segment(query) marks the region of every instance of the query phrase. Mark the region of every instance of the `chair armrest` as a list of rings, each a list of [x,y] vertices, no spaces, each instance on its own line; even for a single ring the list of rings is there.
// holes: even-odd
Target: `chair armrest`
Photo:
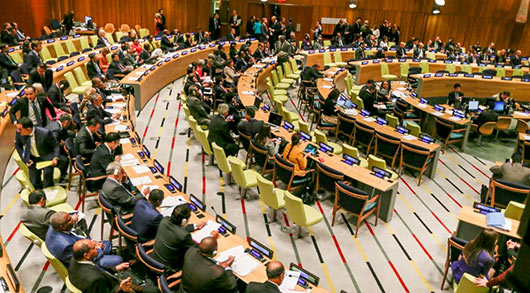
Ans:
[[[453,129],[452,132],[458,133],[466,131],[466,129],[464,128],[460,129]]]
[[[173,279],[180,279],[182,276],[182,270],[181,270],[179,271],[178,271],[175,273],[167,277],[168,280]]]
[[[134,215],[133,213],[130,213],[122,215],[122,219],[126,220],[131,219]]]
[[[154,245],[155,241],[155,239],[148,241],[141,244],[143,247],[152,247]]]
[[[92,177],[86,178],[86,181],[95,181],[107,178],[107,176],[105,175],[100,175],[102,176]]]

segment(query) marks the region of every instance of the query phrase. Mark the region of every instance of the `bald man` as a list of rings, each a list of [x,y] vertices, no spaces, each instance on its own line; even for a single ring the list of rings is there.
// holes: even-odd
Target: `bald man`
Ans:
[[[284,267],[282,263],[278,261],[270,261],[266,266],[266,272],[268,280],[264,283],[250,282],[247,287],[245,293],[273,293],[280,292],[279,287],[284,279],[285,271]]]
[[[188,249],[184,257],[184,262],[182,272],[181,286],[178,292],[183,293],[229,292],[237,292],[237,281],[230,268],[234,260],[234,256],[230,256],[226,261],[218,263],[214,258],[217,254],[218,247],[216,238],[212,237],[206,237],[200,243],[198,249],[194,247]]]
[[[50,226],[46,234],[45,242],[48,250],[64,264],[68,266],[73,255],[73,247],[75,242],[82,239],[90,239],[89,237],[76,233],[73,229],[76,222],[76,217],[60,210],[50,217]],[[110,241],[93,241],[96,243],[97,255],[94,260],[98,265],[105,267],[113,267],[123,262],[123,259],[119,255],[111,255],[112,245]]]

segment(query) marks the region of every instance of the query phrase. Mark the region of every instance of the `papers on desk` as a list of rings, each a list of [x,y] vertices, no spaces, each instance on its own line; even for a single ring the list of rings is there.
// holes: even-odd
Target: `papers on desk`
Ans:
[[[136,71],[135,74],[139,76],[144,74],[144,72],[142,71]]]
[[[455,121],[459,121],[462,119],[454,116],[453,116],[448,119],[450,120]]]
[[[59,189],[50,189],[44,188],[46,189],[43,189],[46,195],[46,197],[47,201],[51,201],[51,200],[55,199],[59,191]]]
[[[353,109],[348,109],[343,112],[347,115],[351,115],[356,116],[358,114],[357,110]]]
[[[180,195],[178,196],[171,196],[165,197],[160,206],[163,207],[172,207],[187,203],[186,199],[182,196]]]
[[[131,183],[135,186],[138,186],[152,183],[152,181],[150,177],[148,176],[141,176],[143,177],[130,178]]]
[[[401,137],[404,139],[407,140],[411,141],[409,140],[413,140],[417,139],[417,137],[413,135],[408,134]]]
[[[260,64],[256,64],[251,67],[253,68],[260,68],[264,67]]]
[[[133,166],[132,168],[137,174],[141,174],[150,172],[150,170],[147,166],[143,165],[135,165],[137,166]]]
[[[132,81],[136,81],[139,79],[137,77],[131,76],[127,78],[129,79],[128,80]]]
[[[127,153],[120,156],[121,161],[122,160],[129,160],[137,158],[132,154],[131,153]]]
[[[242,94],[247,95],[254,95],[254,91],[242,91]]]
[[[400,88],[397,90],[392,91],[392,95],[393,95],[399,98],[403,98],[407,96],[406,95],[404,92],[400,91],[401,89],[403,90],[407,90],[404,88]]]
[[[127,125],[119,125],[115,126],[114,132],[115,131],[128,131],[129,129]]]
[[[417,107],[420,108],[426,108],[427,106],[427,104],[424,104],[421,103],[417,104]]]
[[[249,274],[257,268],[260,262],[255,259],[251,256],[245,253],[243,246],[240,245],[235,247],[231,248],[220,253],[216,259],[218,262],[222,262],[228,259],[229,256],[234,256],[234,261],[231,267],[233,271],[238,275],[243,277]]]
[[[508,222],[506,219],[503,213],[499,212],[491,212],[486,215],[487,226],[509,231],[511,230],[511,226],[512,222],[508,220]]]
[[[397,88],[398,91],[406,91],[406,88],[402,87]],[[392,93],[393,93],[396,91],[394,90]]]
[[[113,103],[112,105],[114,109],[124,109],[126,106],[126,104],[124,103]]]
[[[519,111],[514,111],[514,117],[515,115],[524,116],[528,116],[528,113],[523,112]]]
[[[111,114],[114,114],[121,113],[122,109],[118,108],[113,108],[109,109],[105,109],[105,111]]]
[[[286,270],[285,273],[284,278],[279,288],[281,292],[289,292],[289,290],[294,290],[297,284],[300,275],[300,271],[296,271]]]
[[[444,113],[436,111],[431,113],[431,114],[435,116],[442,116]]]
[[[208,220],[205,226],[201,229],[192,233],[192,238],[196,243],[200,243],[201,240],[207,237],[211,236],[211,232],[214,231],[218,230],[218,228],[222,226],[220,224],[210,220]],[[228,258],[228,256],[224,259]]]
[[[333,89],[333,86],[331,85],[323,85],[322,88],[329,89]]]
[[[16,92],[9,92],[11,93],[7,93],[6,96],[9,97],[15,97],[20,93]]]
[[[530,139],[530,135],[523,135],[521,136],[525,139],[523,140],[529,141]]]
[[[121,139],[120,140],[120,144],[127,144],[131,143],[129,139],[127,138],[123,138]]]
[[[149,188],[149,192],[156,189],[160,189],[158,185],[144,185],[143,187],[142,185],[141,192],[143,194],[145,194],[145,190]]]
[[[329,82],[333,82],[333,79],[331,78],[324,78],[322,79]]]
[[[364,121],[369,122],[374,122],[377,120],[373,117],[367,117],[363,119]]]
[[[386,110],[387,108],[385,104],[377,104],[373,106],[378,109]]]
[[[52,165],[52,161],[44,161],[36,163],[36,168],[40,170],[41,169],[49,167]]]
[[[135,159],[125,160],[121,160],[120,163],[122,167],[135,166],[140,164],[138,160],[139,159],[133,158]]]

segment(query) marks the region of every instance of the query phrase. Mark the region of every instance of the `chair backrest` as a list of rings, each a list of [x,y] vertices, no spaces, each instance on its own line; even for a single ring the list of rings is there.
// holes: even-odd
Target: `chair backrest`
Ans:
[[[23,63],[23,59],[20,53],[16,52],[12,52],[14,53],[10,53],[11,58],[17,63]]]
[[[331,44],[331,40],[324,40],[323,43],[324,47],[329,47]]]
[[[404,75],[408,75],[409,73],[409,63],[405,62],[401,62],[403,63],[400,63],[400,74]]]
[[[213,153],[211,149],[210,145],[207,138],[207,134],[205,130],[201,129],[197,124],[196,131],[196,135],[197,135],[203,149],[205,153],[211,156]]]
[[[512,77],[520,76],[518,77],[520,77],[524,75],[524,70],[521,68],[515,68],[517,69],[513,69],[512,73]]]
[[[127,225],[123,219],[121,213],[118,213],[116,217],[115,218],[115,224],[120,234],[126,238],[126,239],[131,241],[135,243],[138,243],[138,234],[135,230],[128,226]]]
[[[300,130],[308,134],[312,133],[311,132],[307,123],[302,121],[299,121],[299,126]]]
[[[124,35],[124,33],[120,31],[116,31],[115,33],[116,39],[118,41],[119,43],[119,41]]]
[[[250,135],[248,135],[244,133],[239,130],[238,131],[239,135],[239,139],[243,147],[246,151],[249,151],[250,147],[250,139],[251,139]]]
[[[405,142],[401,143],[401,158],[404,164],[410,166],[417,168],[422,168],[427,161],[432,155],[428,149],[421,147]]]
[[[289,61],[291,64],[291,65],[293,72],[297,72],[298,70],[298,66],[295,59],[294,58],[290,58],[292,59],[289,59]]]
[[[355,126],[355,120],[346,115],[345,115],[340,112],[338,112],[338,128],[339,132],[352,137]]]
[[[346,154],[357,159],[359,159],[359,152],[357,148],[345,143],[343,143],[342,146],[343,150],[343,154]]]
[[[436,58],[436,54],[432,52],[428,52],[425,54],[426,58],[427,58],[431,60],[435,60]]]
[[[464,64],[466,65],[461,65],[461,70],[468,73],[468,74],[472,74],[472,66],[468,64]]]
[[[284,79],[285,77],[283,71],[282,66],[277,66],[276,68],[278,75],[278,77],[280,81]]]
[[[516,129],[518,133],[526,133],[529,127],[528,123],[524,120],[520,119],[517,119],[517,124]]]
[[[376,167],[383,170],[386,170],[386,161],[373,155],[369,155],[368,158],[368,169],[372,170],[372,167]]]
[[[491,205],[494,206],[506,207],[511,201],[522,203],[524,203],[526,199],[530,193],[530,186],[523,185],[498,179],[490,179],[490,187],[493,193]]]
[[[91,35],[90,38],[93,48],[94,47],[97,45],[98,40],[98,36],[94,35]]]
[[[65,52],[61,43],[56,42],[53,44],[56,56],[57,57],[63,56],[67,56],[67,54]]]
[[[497,70],[491,69],[486,69],[482,71],[483,76],[484,75],[495,76],[497,75]]]
[[[413,135],[417,137],[420,135],[421,131],[421,127],[417,124],[411,121],[408,121],[406,124],[406,128],[409,130],[411,135]]]
[[[291,74],[292,74],[292,69],[291,71],[290,63],[288,62],[284,62],[282,65],[285,75],[287,76]]]
[[[44,241],[31,231],[22,223],[20,223],[19,230],[21,234],[33,243],[40,247]]]
[[[323,57],[324,65],[327,65],[332,63],[332,61],[330,53],[327,51],[323,53]]]
[[[54,59],[51,56],[51,55],[47,47],[48,46],[42,46],[42,48],[40,52],[41,58],[42,56],[43,61],[46,61],[50,59]]]
[[[500,130],[506,130],[510,127],[512,120],[512,118],[510,117],[498,117],[498,119],[496,123],[496,128]]]
[[[492,134],[496,127],[496,122],[486,122],[480,126],[478,130],[480,134],[484,136],[488,136]]]
[[[67,276],[65,280],[65,284],[69,292],[74,293],[83,293],[83,292],[73,285],[69,279],[69,276]]]
[[[399,119],[393,115],[391,114],[387,114],[386,113],[385,118],[388,122],[388,125],[395,128],[399,125]]]
[[[361,98],[357,96],[355,99],[355,101],[352,100],[352,101],[355,105],[356,103],[357,109],[361,110],[365,108],[364,106],[364,102]]]
[[[90,46],[88,42],[88,37],[86,36],[84,36],[80,38],[80,41],[81,49],[86,49],[90,48]]]
[[[116,43],[113,37],[112,33],[108,33],[108,31],[105,36],[108,41],[112,44]]]
[[[525,205],[522,203],[511,201],[510,201],[507,206],[505,212],[505,217],[519,221],[520,221],[522,215],[525,208]]]
[[[401,142],[402,141],[398,138],[381,133],[376,131],[375,134],[375,144],[377,152],[377,153],[387,157],[394,157],[398,152]]]
[[[317,142],[318,143],[323,142],[321,143],[329,144],[327,137],[324,133],[317,129],[315,129],[314,132],[315,137]]]
[[[250,144],[252,155],[256,162],[260,167],[264,168],[268,167],[266,165],[272,157],[269,157],[269,154],[268,149],[263,146],[259,144],[258,144],[254,139],[250,141]]]
[[[273,86],[276,86],[279,82],[278,76],[276,71],[274,70],[272,70],[271,73],[272,78]]]
[[[454,73],[456,70],[456,66],[453,64],[446,64],[445,69],[446,67],[446,70],[450,73]]]
[[[152,271],[158,274],[160,274],[164,273],[167,269],[165,265],[161,263],[149,256],[143,247],[142,244],[137,244],[136,247],[136,255],[139,260]]]
[[[66,72],[64,75],[65,79],[67,80],[69,84],[71,89],[77,88],[79,86],[77,81],[73,75],[72,72]]]
[[[350,185],[345,184],[343,181],[336,181],[335,184],[336,195],[335,200],[335,206],[347,210],[347,211],[356,215],[360,215],[364,209],[369,197],[367,193],[361,190]]]
[[[128,33],[131,30],[129,25],[127,24],[122,24],[120,28],[120,31],[124,33]]]
[[[375,130],[371,127],[356,121],[355,126],[355,143],[358,143],[364,146],[370,146],[372,142],[375,134]]]
[[[306,218],[305,212],[304,205],[301,199],[293,195],[288,191],[284,191],[284,196],[287,213],[288,216],[295,224],[303,226],[307,223]]]
[[[84,83],[84,82],[88,81],[88,79],[83,71],[81,67],[76,67],[75,69],[74,67],[74,72],[75,76],[79,83],[80,84]]]
[[[294,175],[294,164],[293,164],[285,159],[279,154],[276,154],[274,158],[275,162],[275,180],[278,179],[282,182],[288,185],[291,181]]]
[[[334,54],[334,60],[336,63],[343,62],[341,52],[339,51],[335,51]]]
[[[47,247],[45,242],[43,242],[41,246],[41,250],[43,254],[46,258],[49,261],[61,278],[64,281],[68,275],[68,273],[67,269],[63,263],[49,251]]]
[[[22,159],[19,154],[18,151],[15,150],[13,153],[13,158],[20,169],[23,173],[29,176],[29,169],[27,165],[22,161]]]
[[[260,199],[264,202],[263,203],[270,207],[274,209],[278,209],[281,208],[280,202],[278,197],[274,192],[274,187],[273,182],[269,180],[258,174],[257,179],[258,187]],[[279,189],[276,189],[280,192],[280,196],[284,197],[283,196],[284,191]]]
[[[454,291],[454,293],[486,293],[490,292],[490,288],[486,287],[480,287],[476,285],[473,283],[476,277],[468,273],[464,273],[458,285]]]
[[[499,77],[504,77],[506,76],[506,72],[504,68],[497,68],[496,76]]]
[[[223,149],[220,147],[214,142],[212,142],[212,147],[215,159],[216,159],[217,165],[220,170],[228,174],[232,172],[231,168],[227,160],[226,155]]]
[[[139,34],[140,38],[143,38],[149,35],[149,30],[146,28],[143,28],[139,29]]]
[[[420,72],[423,74],[431,72],[429,70],[429,64],[425,61],[421,61],[419,64],[420,67],[422,71]]]
[[[381,76],[388,75],[389,73],[389,68],[387,63],[380,63]]]
[[[238,158],[233,156],[228,156],[228,161],[230,165],[232,170],[232,174],[236,183],[240,186],[246,186],[246,179],[244,173],[245,168],[245,164],[242,160]]]
[[[317,161],[317,185],[319,189],[323,189],[333,193],[335,193],[335,182],[344,180],[344,174],[341,172],[331,168]]]
[[[435,118],[435,130],[436,135],[444,140],[446,140],[450,135],[454,127],[454,125],[443,121],[437,118]]]
[[[73,40],[69,40],[65,42],[65,44],[69,53],[71,54],[72,53],[77,52],[77,50],[73,42]]]
[[[113,33],[115,29],[113,24],[111,23],[106,23],[104,27],[105,32],[109,33]]]

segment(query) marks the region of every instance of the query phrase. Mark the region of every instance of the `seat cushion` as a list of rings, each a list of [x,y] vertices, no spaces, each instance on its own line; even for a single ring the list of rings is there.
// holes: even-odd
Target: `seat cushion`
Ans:
[[[59,186],[51,186],[53,187],[48,187],[43,189],[45,193],[47,198],[46,202],[46,206],[49,207],[64,203],[66,202],[67,198],[67,193],[66,191],[63,187]]]
[[[365,206],[364,213],[368,212],[372,209],[377,205],[377,202],[373,202],[369,203]]]
[[[245,178],[247,185],[245,186],[240,186],[243,188],[248,188],[257,186],[257,177],[258,173],[253,170],[245,170],[244,173]]]
[[[323,218],[322,214],[314,208],[310,206],[304,204],[304,212],[306,216],[306,221],[307,221],[305,226],[311,226],[321,221]]]
[[[283,104],[285,104],[289,99],[289,97],[285,95],[276,95],[275,93],[274,97],[274,101],[277,102],[279,102]]]
[[[345,62],[335,62],[336,66],[339,67],[343,67],[347,66],[347,63]]]
[[[390,80],[394,80],[398,78],[396,75],[392,75],[388,74],[390,75],[382,75],[382,78],[385,79]]]
[[[288,74],[287,77],[288,78],[293,79],[295,80],[300,78],[300,74],[296,73],[290,73],[292,74]]]
[[[280,95],[287,95],[287,90],[281,89],[276,89],[275,88],[274,93],[275,96]]]
[[[286,83],[278,83],[277,85],[276,83],[275,89],[286,89],[290,88],[290,84]]]
[[[368,166],[368,161],[365,159],[360,158],[360,161],[359,166],[364,167],[362,168],[367,168]]]
[[[282,83],[293,84],[295,81],[295,79],[288,78],[284,78],[279,82]]]
[[[285,203],[283,191],[280,189],[276,189],[276,187],[273,191],[274,196],[277,198],[278,202],[278,206],[276,207],[272,207],[270,208],[280,209],[285,207]]]
[[[303,177],[296,176],[295,178],[294,176],[291,186],[298,186],[304,184],[308,182],[312,179],[311,176]]]
[[[449,137],[450,140],[460,139],[464,137],[464,134],[457,132],[458,133],[452,132]]]

